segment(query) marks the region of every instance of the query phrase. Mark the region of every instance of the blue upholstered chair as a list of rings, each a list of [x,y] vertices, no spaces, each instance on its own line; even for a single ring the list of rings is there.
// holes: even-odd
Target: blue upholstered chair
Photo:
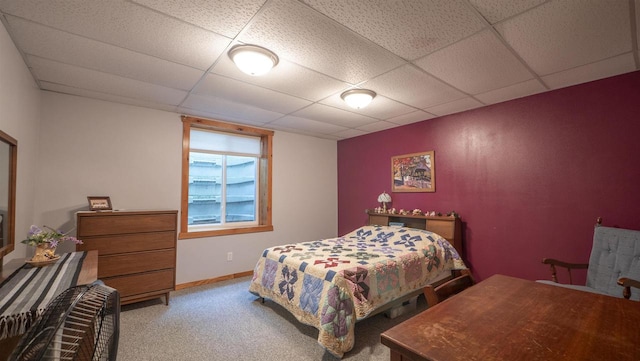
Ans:
[[[623,297],[623,289],[629,295],[631,300],[640,300],[640,292],[630,292],[630,287],[635,285],[632,280],[640,280],[640,231],[601,226],[601,219],[599,219],[594,230],[593,244],[588,264],[579,264],[563,262],[555,259],[545,258],[542,263],[550,265],[552,277],[552,281],[538,281],[540,282],[585,291],[609,295],[616,297]],[[571,269],[587,269],[587,276],[586,285],[572,285]],[[566,268],[569,273],[569,284],[561,284],[557,282],[556,267]],[[631,281],[621,280],[620,285],[618,281],[622,278],[631,279]]]

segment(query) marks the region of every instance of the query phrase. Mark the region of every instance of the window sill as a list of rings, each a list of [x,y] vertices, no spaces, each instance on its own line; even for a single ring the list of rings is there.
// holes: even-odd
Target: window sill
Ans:
[[[240,234],[253,233],[273,231],[273,225],[263,225],[259,226],[256,226],[240,228],[230,228],[215,230],[211,230],[192,232],[180,232],[177,239],[185,239],[200,238],[220,236],[229,235]]]

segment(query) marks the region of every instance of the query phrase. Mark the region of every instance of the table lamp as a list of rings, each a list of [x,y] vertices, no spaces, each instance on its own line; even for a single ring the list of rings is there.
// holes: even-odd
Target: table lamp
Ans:
[[[386,213],[386,203],[391,202],[391,198],[390,195],[385,192],[384,192],[378,196],[378,202],[381,202],[382,204],[383,209],[383,213]]]

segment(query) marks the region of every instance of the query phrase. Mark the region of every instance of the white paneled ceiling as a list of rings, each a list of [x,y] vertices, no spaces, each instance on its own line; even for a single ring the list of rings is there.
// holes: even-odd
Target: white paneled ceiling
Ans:
[[[640,69],[638,48],[640,0],[333,0],[0,0],[0,18],[41,89],[151,108],[339,140],[629,72]],[[281,62],[266,76],[253,77],[240,72],[227,57],[228,49],[239,43],[256,44],[276,52]],[[339,95],[350,88],[368,88],[379,94],[368,107],[357,111],[345,105]]]

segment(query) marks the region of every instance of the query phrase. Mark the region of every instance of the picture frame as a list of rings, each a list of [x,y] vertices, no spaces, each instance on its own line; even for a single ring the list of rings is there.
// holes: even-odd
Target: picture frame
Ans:
[[[391,159],[391,172],[392,192],[435,192],[435,164],[434,151],[423,152],[394,156]]]
[[[111,202],[110,197],[106,196],[88,196],[87,199],[88,199],[90,211],[107,211],[112,210],[112,206]]]

